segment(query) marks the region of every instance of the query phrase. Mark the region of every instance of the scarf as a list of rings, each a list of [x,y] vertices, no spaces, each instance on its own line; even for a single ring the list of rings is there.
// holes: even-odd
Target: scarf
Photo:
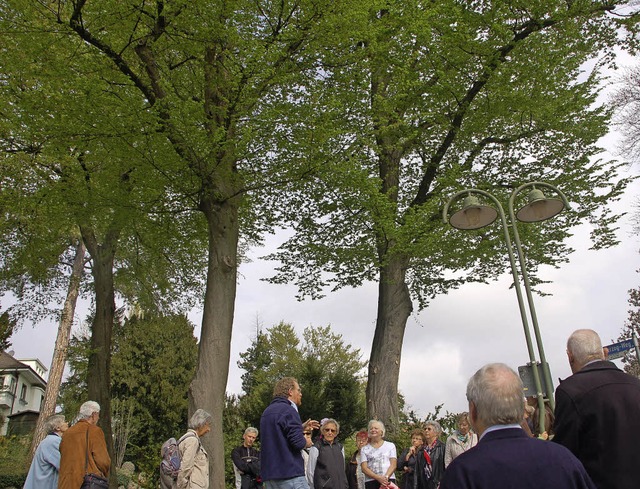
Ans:
[[[429,445],[424,445],[423,453],[426,462],[424,470],[424,473],[427,479],[430,479],[432,474],[432,463],[431,459],[430,454],[432,450],[435,446],[437,442],[437,438]]]
[[[465,444],[468,442],[469,438],[469,433],[462,435],[460,432],[456,431],[457,435],[457,438],[461,443]]]

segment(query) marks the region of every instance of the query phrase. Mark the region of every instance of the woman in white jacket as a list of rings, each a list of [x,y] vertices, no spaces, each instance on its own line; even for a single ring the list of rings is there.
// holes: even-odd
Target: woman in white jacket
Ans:
[[[470,423],[467,411],[458,415],[458,429],[448,438],[446,443],[444,460],[445,468],[449,465],[454,458],[473,447],[479,442],[476,434],[470,431]]]
[[[202,409],[197,409],[189,421],[189,428],[186,434],[182,436],[178,442],[178,446],[181,458],[180,468],[177,479],[177,489],[208,489],[209,483],[209,465],[207,453],[201,443],[199,438],[210,431],[212,417],[209,413]]]

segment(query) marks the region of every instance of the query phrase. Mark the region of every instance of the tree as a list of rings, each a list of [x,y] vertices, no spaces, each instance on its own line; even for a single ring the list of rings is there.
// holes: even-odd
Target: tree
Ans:
[[[125,319],[118,326],[114,336],[111,389],[111,396],[121,402],[133,403],[133,423],[135,429],[128,438],[127,458],[133,461],[147,474],[155,473],[160,461],[160,447],[167,438],[179,436],[186,431],[188,416],[188,387],[195,371],[197,360],[197,341],[193,333],[194,325],[183,315],[164,315],[145,313]]]
[[[54,414],[65,366],[71,331],[77,300],[79,294],[85,261],[85,250],[83,242],[78,239],[66,297],[60,319],[48,380],[31,444],[30,457],[32,461],[40,442],[48,435],[45,430],[47,418]]]
[[[626,69],[621,77],[618,81],[619,87],[612,94],[610,98],[610,102],[616,111],[614,118],[615,125],[621,132],[623,139],[621,150],[631,161],[637,161],[640,154],[640,130],[638,109],[640,109],[640,65]]]
[[[198,367],[190,391],[190,410],[202,407],[213,413],[212,435],[203,441],[210,456],[212,487],[223,489],[223,461],[222,417],[230,356],[231,331],[237,278],[238,250],[241,225],[246,239],[256,239],[263,227],[270,225],[268,208],[260,224],[251,226],[257,213],[251,204],[267,189],[280,187],[312,170],[297,148],[298,140],[323,137],[308,127],[280,122],[280,113],[293,104],[306,77],[315,77],[317,57],[310,47],[328,15],[333,15],[339,2],[315,0],[263,4],[244,0],[220,3],[201,0],[188,3],[144,0],[138,3],[78,0],[48,4],[12,0],[2,10],[2,15],[14,14],[2,33],[11,40],[9,52],[24,53],[21,44],[43,43],[73,54],[55,69],[82,77],[58,77],[68,84],[67,96],[88,99],[95,107],[86,118],[86,104],[61,103],[54,122],[60,125],[74,119],[79,140],[98,142],[109,156],[136,156],[130,170],[142,164],[165,177],[164,197],[200,211],[208,232],[207,271]],[[113,266],[124,218],[114,211],[100,234],[85,226],[82,236],[95,263],[96,303],[94,361],[89,366],[96,375],[108,376],[109,315],[114,311],[108,269]],[[46,84],[52,65],[32,63],[31,56],[16,54],[27,59],[24,78]],[[122,181],[105,188],[123,190],[136,181],[132,174],[121,168]],[[289,154],[286,164],[276,165],[271,156],[275,147]],[[95,158],[94,153],[83,153],[84,157]]]
[[[14,332],[18,322],[11,318],[10,314],[6,311],[5,311],[0,314],[0,351],[4,351],[8,350],[11,346],[10,338]]]
[[[364,392],[360,374],[366,363],[361,360],[360,351],[343,342],[341,335],[332,333],[330,327],[307,327],[303,332],[303,342],[299,339],[291,325],[282,322],[259,334],[246,351],[240,354],[241,359],[237,365],[245,371],[242,377],[244,394],[239,398],[239,410],[249,425],[258,426],[262,412],[272,399],[273,386],[278,379],[287,376],[295,376],[303,390],[303,401],[299,411],[302,418],[320,419],[330,417],[337,419],[341,426],[340,438],[345,438],[365,424]]]
[[[640,288],[635,289],[630,289],[628,302],[630,306],[628,318],[624,326],[623,331],[618,338],[618,341],[628,340],[632,339],[632,334],[635,333],[636,338],[640,336]],[[635,349],[632,349],[627,352],[622,360],[624,364],[624,371],[637,377],[640,377],[640,367]]]
[[[521,231],[532,276],[540,264],[558,265],[571,251],[563,242],[571,227],[587,220],[594,225],[594,247],[616,244],[611,229],[616,219],[605,206],[620,196],[628,181],[618,175],[618,163],[598,159],[598,139],[606,133],[610,111],[595,103],[601,80],[599,69],[612,64],[612,46],[624,44],[619,27],[624,21],[633,29],[633,14],[628,20],[610,13],[625,2],[611,1],[570,2],[547,0],[530,5],[519,2],[463,2],[449,0],[437,2],[401,1],[362,4],[349,15],[349,34],[327,38],[321,78],[313,88],[316,118],[308,122],[321,127],[329,120],[335,135],[309,156],[321,160],[326,171],[299,193],[282,194],[272,206],[282,210],[296,234],[270,257],[281,262],[273,283],[298,283],[301,297],[321,297],[329,287],[357,286],[372,279],[378,282],[377,320],[370,357],[367,390],[367,416],[382,418],[392,433],[398,422],[397,389],[404,332],[413,307],[425,308],[432,297],[471,281],[487,281],[508,268],[500,235],[488,229],[462,234],[441,223],[440,213],[446,198],[462,188],[486,188],[506,201],[511,190],[528,181],[551,181],[565,190],[578,209],[544,225],[531,225]],[[585,63],[596,59],[595,68],[585,71]]]

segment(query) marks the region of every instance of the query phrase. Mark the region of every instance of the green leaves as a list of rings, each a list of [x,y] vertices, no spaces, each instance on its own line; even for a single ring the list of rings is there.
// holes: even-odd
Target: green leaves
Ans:
[[[258,426],[262,412],[271,401],[274,383],[281,377],[292,376],[297,379],[303,391],[303,400],[300,411],[302,419],[332,417],[341,423],[341,436],[345,437],[365,424],[364,387],[361,380],[362,370],[366,364],[361,359],[360,350],[344,343],[341,335],[332,333],[330,327],[306,327],[303,333],[302,343],[291,325],[283,322],[259,333],[248,350],[240,354],[241,360],[237,365],[246,372],[242,375],[242,386],[244,393],[239,400],[239,408],[249,425]]]

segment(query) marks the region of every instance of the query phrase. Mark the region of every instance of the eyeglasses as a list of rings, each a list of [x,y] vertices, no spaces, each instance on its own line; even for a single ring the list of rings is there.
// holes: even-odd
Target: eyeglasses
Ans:
[[[302,433],[305,435],[311,435],[312,433],[313,432],[308,432],[306,431]]]
[[[326,432],[335,433],[338,431],[335,429],[327,428],[322,431]]]

